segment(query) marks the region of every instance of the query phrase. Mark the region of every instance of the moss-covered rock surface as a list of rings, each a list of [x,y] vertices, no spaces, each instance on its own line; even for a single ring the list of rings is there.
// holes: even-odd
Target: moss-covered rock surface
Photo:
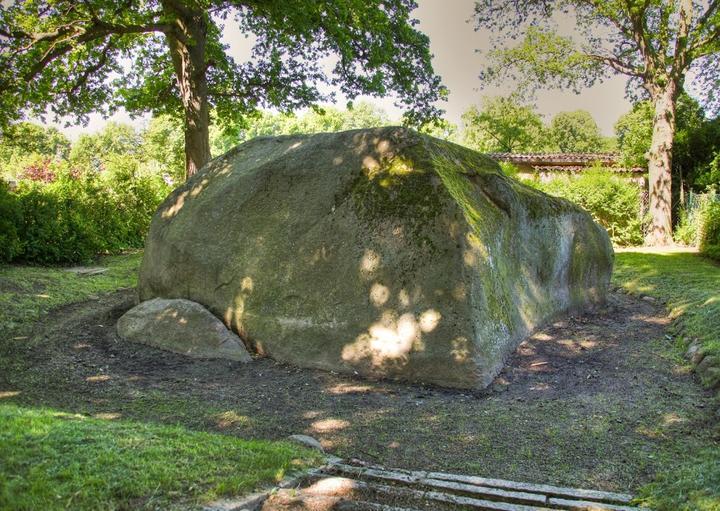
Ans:
[[[399,127],[337,133],[253,139],[215,160],[170,196],[154,215],[140,274],[140,298],[185,298],[203,304],[241,336],[251,351],[300,366],[473,389],[487,385],[501,368],[508,354],[538,325],[561,313],[603,301],[612,269],[613,253],[607,234],[581,209],[506,178],[495,162],[471,150]]]

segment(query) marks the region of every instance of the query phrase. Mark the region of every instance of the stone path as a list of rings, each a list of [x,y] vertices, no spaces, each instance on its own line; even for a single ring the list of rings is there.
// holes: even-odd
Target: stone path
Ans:
[[[496,511],[537,511],[548,510],[637,511],[641,509],[631,505],[632,495],[590,490],[533,484],[447,473],[391,469],[370,465],[358,460],[345,461],[337,460],[329,465],[313,472],[301,481],[285,485],[259,498],[222,509],[240,511],[425,511],[489,510]]]

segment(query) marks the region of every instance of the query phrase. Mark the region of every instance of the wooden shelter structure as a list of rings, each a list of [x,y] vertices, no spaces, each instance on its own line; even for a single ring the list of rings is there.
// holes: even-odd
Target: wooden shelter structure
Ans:
[[[518,170],[519,178],[538,178],[542,181],[547,181],[562,175],[576,175],[594,167],[599,167],[619,174],[645,186],[647,167],[627,167],[622,165],[619,154],[615,153],[489,153],[488,156],[499,162],[505,162],[512,163]]]

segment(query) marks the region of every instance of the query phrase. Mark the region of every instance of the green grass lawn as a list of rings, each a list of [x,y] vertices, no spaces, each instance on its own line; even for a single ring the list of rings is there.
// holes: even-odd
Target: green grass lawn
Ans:
[[[720,265],[695,253],[683,252],[661,253],[622,252],[617,254],[614,275],[614,283],[632,293],[647,295],[663,301],[667,306],[671,315],[675,319],[673,330],[677,338],[677,348],[681,354],[690,342],[697,340],[702,344],[702,351],[709,357],[717,357],[720,366]],[[709,373],[703,382],[708,386],[720,385],[720,380],[711,380]]]
[[[616,254],[614,283],[632,293],[647,295],[663,301],[674,319],[673,332],[676,337],[676,352],[669,355],[680,359],[689,342],[698,340],[706,357],[718,357],[720,353],[720,265],[693,253],[647,253],[639,252],[623,252]],[[661,510],[713,511],[720,510],[720,448],[716,443],[699,452],[687,453],[686,459],[679,461],[676,469],[658,476],[655,482],[645,487],[641,492],[641,502],[650,508]],[[717,389],[718,382],[705,376],[702,382]],[[719,415],[715,415],[714,423],[706,426],[717,428]]]
[[[165,509],[173,507],[190,507],[222,496],[242,494],[261,485],[278,481],[291,471],[301,469],[318,460],[318,456],[307,452],[292,444],[280,442],[242,440],[229,436],[187,430],[182,427],[128,421],[104,420],[42,408],[29,408],[0,404],[0,509],[28,510],[51,509]]]
[[[191,430],[184,426],[120,419],[111,414],[95,417],[13,402],[16,392],[0,385],[0,509],[26,510],[49,509],[143,509],[192,508],[220,496],[238,495],[277,482],[290,472],[316,465],[322,461],[318,454],[286,442],[245,440],[228,435]],[[95,263],[109,269],[106,273],[93,276],[79,276],[59,268],[20,266],[0,266],[0,343],[14,343],[18,334],[27,334],[32,324],[54,307],[91,298],[99,294],[135,285],[141,253],[102,258]]]
[[[45,313],[55,307],[87,299],[97,294],[135,286],[137,281],[137,275],[142,255],[139,251],[125,255],[102,257],[91,265],[108,268],[105,273],[89,276],[80,276],[63,268],[52,267],[10,265],[0,265],[0,335],[10,331],[28,327]]]

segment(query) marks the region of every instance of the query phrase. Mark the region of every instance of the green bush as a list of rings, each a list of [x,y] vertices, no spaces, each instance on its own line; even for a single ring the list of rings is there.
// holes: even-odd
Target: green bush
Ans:
[[[530,182],[531,185],[549,194],[565,198],[587,210],[597,222],[607,230],[614,244],[622,246],[642,245],[643,239],[642,220],[640,215],[641,193],[641,188],[636,184],[618,176],[609,171],[600,169],[591,169],[575,177],[559,177],[547,182]]]
[[[99,253],[116,253],[129,248],[141,247],[153,212],[169,190],[160,176],[138,174],[134,162],[125,160],[100,174],[92,171],[81,173],[63,167],[57,168],[55,180],[48,183],[32,180],[21,180],[15,192],[0,191],[0,240],[17,239],[15,244],[2,243],[0,258],[5,261],[15,260],[43,264],[70,263],[88,260]],[[16,212],[6,216],[5,210]]]
[[[673,234],[674,242],[688,246],[699,246],[700,236],[703,221],[706,211],[711,204],[717,200],[715,192],[710,192],[699,194],[690,192],[687,201],[678,211],[678,221]]]
[[[21,211],[18,203],[14,196],[9,190],[8,184],[0,179],[0,262],[6,262],[10,261],[18,255],[22,250],[22,244],[16,228],[21,221]]]
[[[714,202],[707,205],[704,209],[702,216],[699,239],[699,249],[702,254],[716,260],[720,261],[720,202]]]

